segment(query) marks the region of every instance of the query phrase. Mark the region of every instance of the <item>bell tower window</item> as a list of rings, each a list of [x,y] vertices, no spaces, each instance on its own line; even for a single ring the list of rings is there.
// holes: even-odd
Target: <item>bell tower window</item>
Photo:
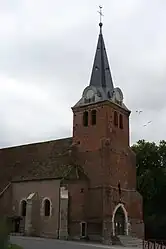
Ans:
[[[118,126],[118,115],[116,111],[114,111],[114,125],[117,126]]]
[[[91,113],[91,123],[92,125],[96,125],[96,110],[92,110]]]
[[[119,128],[122,129],[123,129],[123,117],[121,113],[119,116]]]
[[[86,128],[88,125],[88,112],[86,110],[83,114],[83,124]]]

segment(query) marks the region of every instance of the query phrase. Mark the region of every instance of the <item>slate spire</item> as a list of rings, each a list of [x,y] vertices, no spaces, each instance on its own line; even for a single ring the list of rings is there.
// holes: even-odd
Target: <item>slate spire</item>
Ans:
[[[123,103],[123,94],[120,88],[118,87],[114,88],[111,72],[104,42],[102,30],[103,24],[101,20],[102,13],[101,10],[101,5],[100,8],[100,21],[99,25],[100,29],[97,45],[92,71],[89,85],[83,90],[82,96],[80,100],[78,101],[74,107],[82,106],[87,105],[94,103],[98,103],[104,101],[109,101],[113,102],[126,109],[127,109],[125,105]]]
[[[102,28],[103,24],[101,22],[99,23],[100,31],[97,46],[96,52],[93,65],[92,74],[91,72],[90,86],[93,86],[99,88],[103,88],[106,92],[106,88],[108,90],[109,88],[110,92],[112,92],[114,88],[110,69],[106,51],[104,41],[102,32]]]

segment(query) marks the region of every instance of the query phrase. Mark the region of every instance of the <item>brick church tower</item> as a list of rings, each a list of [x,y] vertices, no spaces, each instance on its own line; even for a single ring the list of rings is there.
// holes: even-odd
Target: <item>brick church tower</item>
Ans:
[[[124,235],[130,235],[140,237],[144,237],[144,227],[142,211],[142,198],[136,189],[136,168],[135,155],[132,151],[129,144],[129,121],[130,111],[125,105],[123,99],[123,93],[119,87],[114,87],[102,32],[102,23],[99,23],[100,30],[93,67],[89,85],[84,90],[81,98],[72,109],[73,111],[73,144],[75,144],[84,169],[89,179],[89,184],[86,208],[86,214],[87,232],[89,237],[97,236],[106,241],[112,240],[113,236]]]

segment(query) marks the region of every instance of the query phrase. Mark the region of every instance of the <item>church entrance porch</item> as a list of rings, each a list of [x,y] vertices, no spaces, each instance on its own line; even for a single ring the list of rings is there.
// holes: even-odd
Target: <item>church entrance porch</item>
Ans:
[[[11,216],[7,217],[7,220],[9,225],[10,233],[15,235],[18,234],[20,235],[23,234],[21,229],[22,217],[18,216]]]
[[[125,218],[124,213],[121,207],[116,211],[116,212],[114,220],[115,234],[118,235],[125,235]]]
[[[21,217],[15,217],[13,220],[13,224],[14,222],[13,227],[13,232],[16,233],[20,233],[20,227]]]
[[[119,203],[115,208],[113,213],[112,220],[112,226],[113,236],[124,235],[128,235],[128,215],[126,210],[123,204]]]

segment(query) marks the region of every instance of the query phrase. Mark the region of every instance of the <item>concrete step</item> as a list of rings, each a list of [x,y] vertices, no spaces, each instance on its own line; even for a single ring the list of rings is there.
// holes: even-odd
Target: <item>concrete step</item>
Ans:
[[[118,236],[118,237],[122,245],[126,247],[142,247],[142,243],[143,243],[142,239],[136,238],[136,237],[121,235]]]

